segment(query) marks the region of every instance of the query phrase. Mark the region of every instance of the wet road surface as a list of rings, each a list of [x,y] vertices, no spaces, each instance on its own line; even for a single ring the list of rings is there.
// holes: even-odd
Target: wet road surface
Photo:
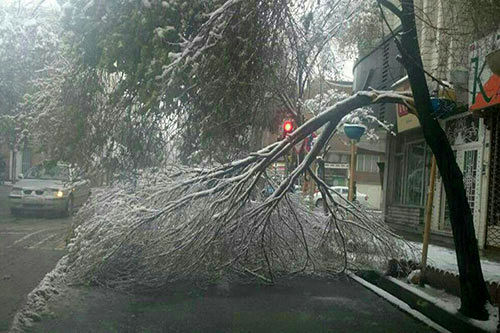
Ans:
[[[24,215],[20,217],[15,217],[11,215],[8,208],[7,197],[10,187],[5,185],[0,185],[0,332],[7,331],[17,310],[24,305],[27,294],[35,288],[46,273],[52,270],[56,263],[65,253],[65,238],[68,233],[71,222],[71,218],[42,217],[35,214]]]

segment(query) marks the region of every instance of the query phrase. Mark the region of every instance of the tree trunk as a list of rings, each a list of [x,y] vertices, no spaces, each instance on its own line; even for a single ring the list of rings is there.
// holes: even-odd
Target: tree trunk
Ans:
[[[413,0],[403,0],[401,18],[403,29],[401,36],[401,49],[403,65],[406,69],[413,94],[415,104],[425,140],[430,147],[434,155],[442,177],[448,203],[458,265],[461,295],[461,305],[460,312],[469,317],[480,319],[488,319],[488,314],[485,308],[485,303],[490,299],[483,276],[480,261],[477,240],[475,236],[472,213],[467,199],[463,181],[463,175],[456,162],[454,154],[445,133],[437,121],[431,116],[432,108],[429,91],[426,80],[417,37]]]

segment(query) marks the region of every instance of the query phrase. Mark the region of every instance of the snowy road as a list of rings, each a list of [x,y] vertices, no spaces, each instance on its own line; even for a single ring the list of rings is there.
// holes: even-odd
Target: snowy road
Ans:
[[[64,239],[71,223],[71,219],[42,218],[34,216],[28,217],[14,217],[9,214],[7,203],[7,195],[9,188],[5,186],[0,186],[0,332],[7,331],[13,316],[20,306],[24,304],[26,295],[36,286],[46,273],[53,269],[54,265],[64,253]]]

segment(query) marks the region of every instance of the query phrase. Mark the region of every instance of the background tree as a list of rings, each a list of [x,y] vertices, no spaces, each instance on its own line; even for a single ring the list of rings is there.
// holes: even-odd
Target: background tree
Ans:
[[[28,123],[22,119],[18,117],[22,110],[21,104],[25,94],[30,92],[32,80],[45,76],[59,48],[57,14],[45,7],[25,6],[20,2],[1,2],[0,7],[0,142],[7,143],[12,147],[22,139],[23,129]]]
[[[145,157],[135,153],[151,146],[148,139],[161,137],[164,145],[175,140],[176,151],[182,162],[226,162],[260,146],[262,131],[279,129],[277,121],[286,116],[295,118],[298,123],[302,122],[301,101],[308,82],[319,72],[320,67],[329,68],[330,75],[337,75],[331,65],[335,55],[332,51],[332,43],[357,7],[348,6],[354,1],[324,1],[305,4],[299,1],[149,1],[135,2],[116,0],[103,3],[84,0],[66,0],[63,5],[63,25],[66,31],[65,38],[73,55],[77,60],[75,71],[96,70],[105,75],[113,75],[116,79],[106,107],[114,113],[125,107],[133,120],[129,129],[124,125],[122,131],[150,133],[133,140],[134,145],[118,140],[123,148],[127,146],[128,156],[142,161]],[[167,136],[162,128],[166,124],[174,129]]]

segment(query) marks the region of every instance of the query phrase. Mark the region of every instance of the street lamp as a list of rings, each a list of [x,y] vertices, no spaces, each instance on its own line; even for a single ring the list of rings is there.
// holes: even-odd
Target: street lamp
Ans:
[[[349,189],[348,200],[353,201],[355,196],[354,181],[355,172],[356,164],[356,155],[357,147],[356,145],[359,141],[361,137],[366,131],[366,127],[362,125],[352,124],[344,124],[344,131],[346,135],[350,140],[351,144],[351,155],[350,170],[349,185]]]

